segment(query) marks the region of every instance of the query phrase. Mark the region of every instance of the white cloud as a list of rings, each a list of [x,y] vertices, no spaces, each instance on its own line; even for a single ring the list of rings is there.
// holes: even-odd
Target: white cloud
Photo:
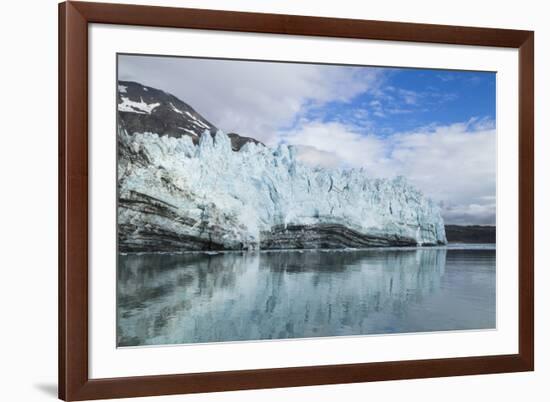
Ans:
[[[399,89],[399,93],[403,99],[406,105],[416,105],[418,101],[418,99],[421,95],[413,91],[409,90]]]
[[[283,139],[290,144],[309,147],[308,158],[303,158],[304,162],[312,164],[334,165],[337,159],[341,166],[362,167],[373,177],[392,177],[396,175],[403,175],[430,197],[441,204],[444,217],[448,223],[469,223],[494,224],[495,217],[496,167],[496,133],[493,126],[486,120],[473,119],[468,122],[454,124],[447,126],[432,126],[413,132],[395,134],[385,137],[361,134],[356,127],[335,123],[307,122],[293,130],[284,134]],[[316,158],[312,157],[314,153],[313,149],[317,150]]]
[[[267,143],[277,142],[274,137],[280,128],[292,125],[296,117],[306,108],[312,105],[320,105],[329,101],[348,101],[355,96],[379,85],[382,69],[303,64],[261,62],[261,70],[258,62],[168,57],[119,56],[119,79],[124,80],[133,80],[171,93],[188,103],[215,125],[227,132],[236,132],[256,138]]]
[[[313,121],[311,122],[305,122],[296,129],[281,134],[280,138],[285,142],[292,145],[308,147],[309,150],[316,150],[322,153],[318,155],[331,155],[332,161],[334,157],[342,167],[356,167],[361,166],[369,168],[371,164],[378,163],[385,150],[386,145],[384,141],[373,135],[363,135],[355,131],[353,127],[347,126],[338,122],[330,122],[326,123]],[[312,163],[313,159],[304,159],[305,162]]]
[[[311,166],[319,166],[329,168],[335,168],[341,166],[341,162],[340,158],[336,155],[334,153],[320,150],[315,147],[311,146],[303,145],[296,145],[295,147],[297,151],[297,157],[303,162]]]
[[[477,204],[472,204],[448,206],[444,205],[442,212],[448,222],[456,224],[466,224],[495,225],[495,217],[496,203],[483,204],[485,205]]]

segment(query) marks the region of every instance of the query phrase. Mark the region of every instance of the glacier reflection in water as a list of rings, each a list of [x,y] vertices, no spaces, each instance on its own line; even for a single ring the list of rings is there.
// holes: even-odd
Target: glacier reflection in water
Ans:
[[[119,255],[117,302],[117,346],[130,346],[332,336],[495,328],[495,247],[479,247],[470,249],[443,248],[335,251],[312,250],[245,253],[134,254]]]

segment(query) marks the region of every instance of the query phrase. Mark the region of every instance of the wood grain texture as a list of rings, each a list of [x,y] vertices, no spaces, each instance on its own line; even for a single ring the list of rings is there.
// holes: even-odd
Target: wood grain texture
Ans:
[[[60,22],[63,42],[60,47],[60,86],[59,176],[59,238],[60,242],[59,269],[60,282],[59,287],[59,336],[60,340],[59,351],[59,394],[68,400],[75,397],[88,381],[88,208],[88,144],[87,139],[88,129],[87,76],[87,21],[70,3],[60,5]]]
[[[534,367],[534,36],[532,32],[519,49],[519,259],[518,263],[519,273],[519,353],[525,363],[532,371]]]
[[[533,268],[534,200],[534,33],[526,31],[312,17],[94,3],[65,2],[59,5],[59,398],[66,400],[78,400],[204,392],[313,385],[524,371],[534,370],[534,272]],[[88,110],[88,23],[100,23],[315,36],[505,47],[519,49],[519,229],[519,353],[514,355],[489,356],[341,365],[318,366],[102,379],[90,380],[88,374]]]
[[[91,22],[128,25],[182,28],[296,35],[400,41],[505,47],[519,47],[529,35],[528,31],[466,27],[429,24],[407,23],[303,16],[211,10],[150,6],[131,6],[119,4],[106,4],[73,2],[76,8]]]

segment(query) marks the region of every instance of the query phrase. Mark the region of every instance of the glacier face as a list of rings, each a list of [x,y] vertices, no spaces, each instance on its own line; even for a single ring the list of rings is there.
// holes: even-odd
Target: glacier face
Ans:
[[[391,180],[368,178],[363,169],[338,169],[312,168],[298,161],[292,147],[281,145],[273,149],[251,142],[247,143],[238,151],[232,150],[230,137],[220,131],[213,135],[206,131],[195,146],[190,137],[177,138],[149,133],[128,134],[121,128],[118,133],[119,151],[118,175],[119,181],[118,228],[119,251],[166,251],[297,248],[334,248],[405,245],[434,245],[446,243],[444,224],[437,206],[400,177]]]

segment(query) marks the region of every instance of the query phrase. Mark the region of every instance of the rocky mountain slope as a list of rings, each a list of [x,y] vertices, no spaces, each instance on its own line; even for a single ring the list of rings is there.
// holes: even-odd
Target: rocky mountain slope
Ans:
[[[118,125],[131,134],[149,132],[176,138],[188,135],[196,145],[203,131],[217,132],[217,128],[189,105],[169,93],[131,81],[118,81]],[[238,150],[248,142],[258,143],[259,141],[233,133],[230,136],[233,149]]]

